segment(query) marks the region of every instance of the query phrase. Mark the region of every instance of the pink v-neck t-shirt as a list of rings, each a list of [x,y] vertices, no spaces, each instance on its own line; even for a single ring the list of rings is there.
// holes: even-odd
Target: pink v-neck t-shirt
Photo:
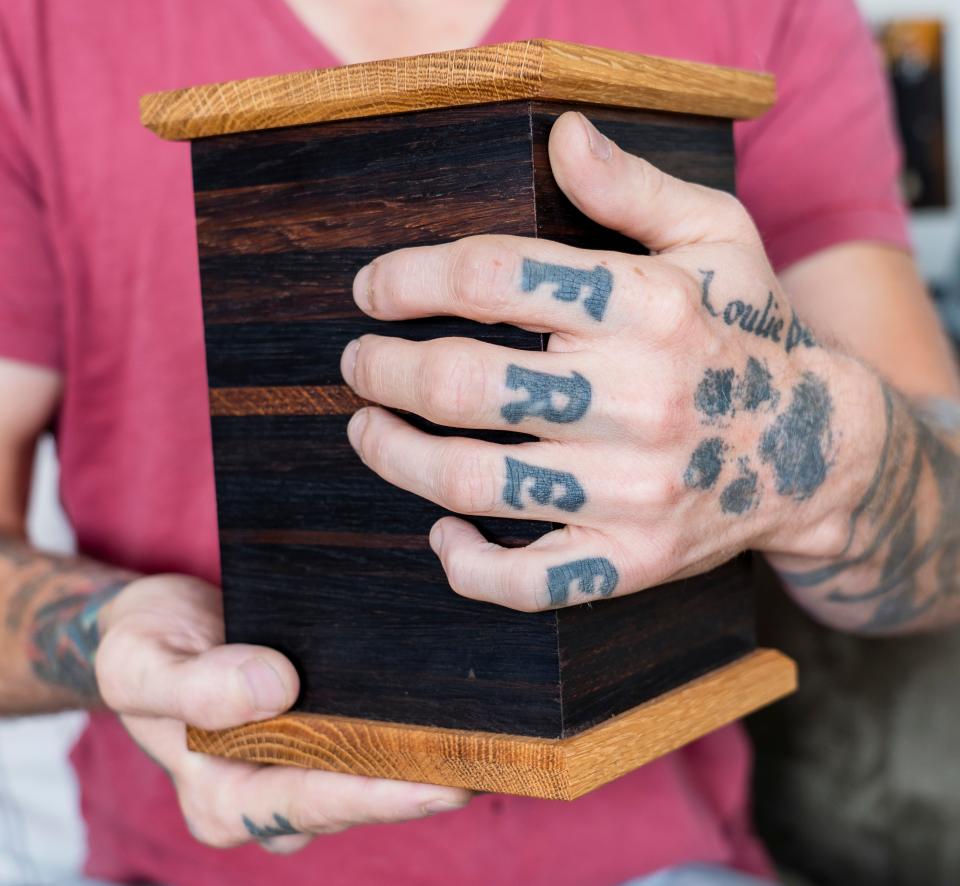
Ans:
[[[57,426],[62,499],[86,554],[146,572],[177,571],[218,581],[219,563],[188,145],[163,142],[139,126],[137,97],[147,92],[338,63],[279,0],[5,0],[0,8],[0,356],[60,369],[66,380]],[[461,811],[415,822],[365,827],[318,839],[299,855],[273,857],[254,845],[224,852],[199,845],[187,832],[169,779],[133,744],[113,715],[96,713],[74,752],[89,838],[88,873],[116,882],[158,882],[175,886],[392,884],[601,886],[682,862],[705,861],[763,872],[765,855],[751,834],[748,808],[749,750],[740,727],[729,727],[571,803],[485,795]],[[898,158],[877,56],[850,0],[510,0],[481,42],[541,37],[769,71],[778,77],[779,103],[767,116],[736,126],[739,194],[756,220],[778,269],[838,242],[867,239],[906,247],[904,214],[896,193]]]

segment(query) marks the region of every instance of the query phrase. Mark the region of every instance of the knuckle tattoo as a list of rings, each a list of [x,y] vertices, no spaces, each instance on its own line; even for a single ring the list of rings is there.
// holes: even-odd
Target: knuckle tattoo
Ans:
[[[546,583],[551,606],[562,606],[570,602],[571,594],[581,597],[607,597],[613,593],[619,582],[619,573],[611,561],[604,557],[594,556],[560,564],[547,568]]]
[[[582,485],[572,473],[528,464],[517,459],[505,457],[506,478],[502,496],[504,503],[516,510],[523,510],[527,506],[524,499],[528,497],[535,503],[542,506],[552,506],[567,512],[576,512],[586,503],[587,497]]]
[[[550,290],[553,299],[562,302],[581,302],[588,316],[598,322],[603,320],[613,286],[613,276],[604,262],[588,270],[565,265],[542,262],[525,257],[522,262],[521,290],[525,293],[534,293],[543,286]]]
[[[508,390],[521,392],[525,395],[519,399],[513,399],[503,405],[500,411],[501,417],[510,424],[518,424],[529,417],[537,417],[551,423],[571,423],[579,421],[589,409],[592,399],[592,387],[587,378],[575,370],[570,376],[560,376],[533,370],[511,363],[506,370],[505,385]]]
[[[241,820],[248,834],[257,841],[267,841],[279,837],[299,835],[303,832],[293,826],[288,818],[275,811],[271,820],[265,822],[257,822],[247,815],[242,815]]]

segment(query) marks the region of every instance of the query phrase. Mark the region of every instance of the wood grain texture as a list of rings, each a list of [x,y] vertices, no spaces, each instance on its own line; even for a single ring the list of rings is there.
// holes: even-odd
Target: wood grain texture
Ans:
[[[236,388],[210,388],[210,412],[212,417],[256,415],[351,415],[360,408],[372,404],[357,395],[346,385],[318,386],[244,387]]]
[[[776,651],[760,649],[573,737],[558,740],[387,723],[310,714],[294,714],[215,733],[189,728],[188,739],[191,750],[263,764],[279,764],[544,798],[572,800],[656,758],[670,752],[795,690],[797,673],[792,661]]]
[[[363,315],[352,301],[352,277],[365,262],[388,250],[490,232],[555,239],[575,245],[640,253],[642,247],[587,220],[561,194],[546,162],[546,137],[553,119],[572,106],[585,111],[601,130],[673,174],[713,187],[733,189],[732,123],[714,118],[537,101],[516,101],[479,107],[424,111],[203,139],[192,144],[227,636],[230,641],[269,645],[284,652],[299,670],[303,690],[296,707],[301,712],[556,738],[568,737],[753,650],[749,558],[740,557],[706,575],[590,606],[530,615],[464,599],[451,591],[426,535],[444,509],[390,485],[361,465],[344,434],[353,405],[339,373],[340,354],[349,340],[370,331],[418,340],[447,336],[471,337],[521,350],[541,350],[545,337],[505,325],[485,326],[451,316],[385,324]],[[530,542],[552,527],[548,522],[473,518],[487,538],[511,546]],[[511,432],[446,429],[405,414],[404,418],[428,432],[516,444],[531,438]]]
[[[187,139],[337,120],[521,99],[544,99],[719,116],[736,119],[757,117],[775,101],[775,82],[771,75],[546,40],[529,40],[189,88],[146,95],[140,101],[141,122],[164,139]]]

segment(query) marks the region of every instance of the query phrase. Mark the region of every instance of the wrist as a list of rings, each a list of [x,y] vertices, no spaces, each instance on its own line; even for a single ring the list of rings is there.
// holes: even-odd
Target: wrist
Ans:
[[[822,470],[822,482],[806,496],[802,487],[792,495],[778,495],[781,504],[777,524],[756,547],[765,553],[776,568],[790,570],[807,567],[814,561],[828,561],[842,556],[849,546],[851,520],[875,479],[876,468],[883,448],[886,432],[886,409],[882,383],[874,371],[856,359],[827,349],[817,348],[803,351],[792,361],[797,385],[807,378],[822,385],[824,422],[819,447],[822,463],[812,458],[807,466],[810,471]],[[811,428],[800,426],[799,433],[809,432]]]

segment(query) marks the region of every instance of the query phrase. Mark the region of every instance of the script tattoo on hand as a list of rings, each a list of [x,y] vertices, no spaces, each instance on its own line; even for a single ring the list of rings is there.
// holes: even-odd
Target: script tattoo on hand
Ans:
[[[274,813],[272,824],[264,825],[257,825],[246,815],[241,816],[243,823],[248,833],[254,838],[261,841],[277,837],[298,835],[302,832],[292,826],[288,819],[278,813]]]
[[[523,496],[525,491],[534,502],[541,505],[551,505],[567,512],[576,512],[586,503],[586,495],[581,485],[571,473],[531,465],[510,457],[505,457],[506,481],[503,493],[503,501],[517,510],[523,510],[525,506]]]
[[[580,420],[589,408],[592,397],[592,389],[589,381],[578,372],[573,372],[570,378],[536,371],[512,364],[507,367],[506,385],[509,390],[525,390],[528,395],[526,399],[506,403],[501,410],[501,415],[508,423],[517,424],[527,417],[539,417],[554,423],[571,423]]]
[[[711,296],[711,288],[716,273],[712,270],[701,270],[701,303],[705,310],[713,317],[721,319],[729,327],[737,326],[745,333],[781,344],[788,353],[798,346],[813,347],[818,344],[810,329],[804,326],[796,316],[791,308],[790,313],[790,322],[784,335],[783,331],[787,321],[780,315],[780,306],[773,293],[768,291],[764,307],[759,309],[740,299],[731,300],[720,309],[713,303]]]
[[[543,283],[554,286],[553,297],[559,301],[574,302],[583,298],[582,304],[588,315],[596,321],[602,321],[612,290],[613,280],[611,272],[600,264],[589,270],[578,269],[570,266],[544,263],[525,258],[522,263],[522,277],[521,286],[523,292],[534,292]]]
[[[551,605],[560,606],[567,604],[571,591],[587,596],[609,597],[614,591],[619,581],[618,571],[608,559],[601,557],[594,557],[577,560],[547,569],[547,588]]]
[[[944,609],[954,616],[960,609],[960,403],[931,399],[920,409],[884,386],[885,436],[877,466],[868,489],[851,514],[846,545],[838,559],[822,568],[781,574],[796,588],[822,588],[825,599],[842,605],[868,604],[871,612],[860,628],[867,633],[887,633],[905,626],[931,624]],[[866,590],[853,592],[831,583],[852,571],[866,569],[873,578]]]

